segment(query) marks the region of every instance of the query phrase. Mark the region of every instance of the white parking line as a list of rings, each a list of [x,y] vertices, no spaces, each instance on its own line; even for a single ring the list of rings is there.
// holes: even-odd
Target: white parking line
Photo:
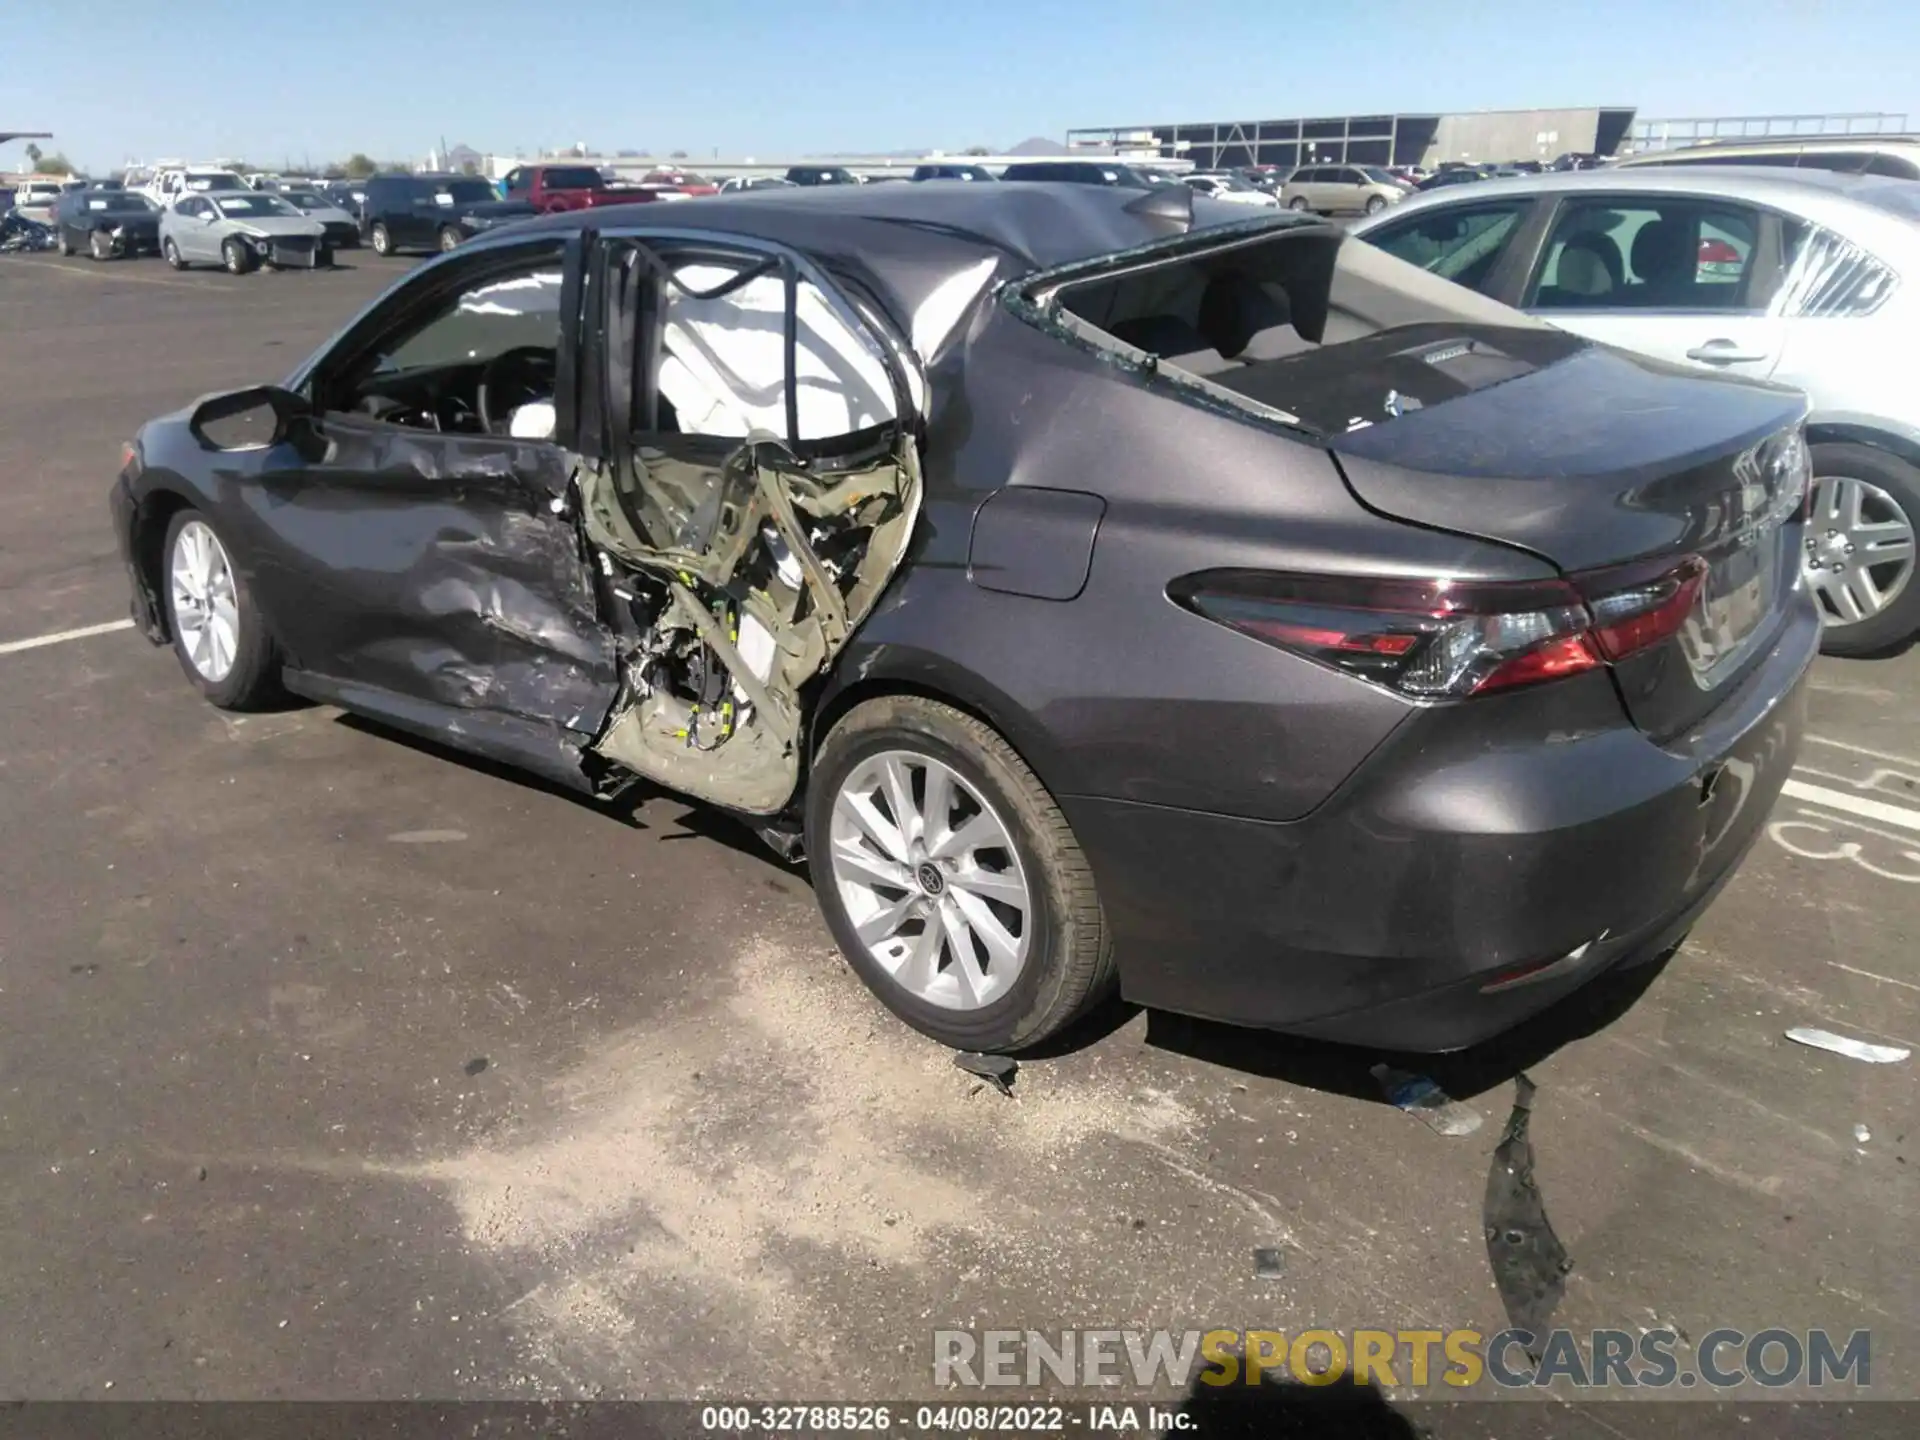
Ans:
[[[1827,746],[1848,753],[1898,764],[1920,765],[1920,761],[1910,756],[1902,756],[1849,743],[1809,733],[1805,738],[1808,742]]]
[[[1799,780],[1787,779],[1781,792],[1790,797],[1911,830],[1920,831],[1920,812],[1823,786],[1811,785]]]
[[[113,621],[0,644],[0,655],[10,654],[107,633],[133,628],[134,623],[130,618]]]

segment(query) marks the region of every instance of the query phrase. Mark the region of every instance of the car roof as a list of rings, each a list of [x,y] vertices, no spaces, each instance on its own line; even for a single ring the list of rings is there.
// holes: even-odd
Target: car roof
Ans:
[[[1860,135],[1856,136],[1780,137],[1694,144],[1623,157],[1620,163],[1634,168],[1653,167],[1684,157],[1690,163],[1703,163],[1693,157],[1715,154],[1738,156],[1838,153],[1869,151],[1910,154],[1920,143],[1920,135]]]
[[[900,317],[909,316],[943,282],[990,260],[1009,278],[1172,238],[1196,226],[1245,222],[1245,208],[1177,187],[1193,222],[1127,209],[1168,191],[1049,182],[986,186],[963,180],[934,180],[915,184],[739,189],[663,210],[656,204],[605,207],[540,216],[464,246],[462,250],[507,246],[537,234],[644,227],[691,239],[762,241],[795,249],[830,270],[868,282]],[[1292,223],[1318,224],[1305,217],[1292,217]]]
[[[1477,197],[1522,193],[1573,193],[1631,188],[1637,191],[1695,193],[1798,209],[1823,197],[1849,199],[1882,187],[1911,185],[1915,182],[1876,176],[1847,174],[1817,169],[1786,169],[1692,164],[1672,167],[1606,168],[1505,176],[1474,183],[1470,194]],[[1400,208],[1427,203],[1424,197],[1405,201]],[[1448,195],[1449,204],[1462,197]]]
[[[1500,196],[1631,192],[1655,194],[1667,192],[1763,205],[1839,229],[1864,225],[1902,237],[1898,243],[1920,238],[1920,233],[1902,214],[1903,206],[1885,204],[1886,192],[1899,191],[1903,199],[1920,182],[1811,169],[1782,169],[1694,164],[1685,166],[1617,168],[1515,175],[1415,193],[1381,216],[1355,227],[1362,233],[1419,210],[1486,201]]]

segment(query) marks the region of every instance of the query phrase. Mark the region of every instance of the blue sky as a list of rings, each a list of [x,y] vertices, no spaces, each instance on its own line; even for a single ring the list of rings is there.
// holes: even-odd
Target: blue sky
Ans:
[[[32,0],[12,7],[0,35],[0,127],[54,130],[52,148],[93,169],[160,155],[324,162],[361,150],[383,159],[420,156],[440,138],[505,153],[572,144],[733,157],[1011,143],[1081,125],[1621,103],[1658,116],[1877,110],[1908,111],[1920,128],[1920,4],[1913,0],[1615,0],[1521,4],[1466,0],[1244,0],[1239,5],[1165,0],[966,0],[731,0],[406,3],[402,0],[325,0],[315,5],[226,0]],[[0,149],[0,169],[23,164],[18,143]]]

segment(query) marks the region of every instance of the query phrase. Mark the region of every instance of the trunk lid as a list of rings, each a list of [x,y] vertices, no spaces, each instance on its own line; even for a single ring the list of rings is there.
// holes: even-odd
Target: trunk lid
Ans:
[[[1357,498],[1380,513],[1419,524],[1527,548],[1574,575],[1636,565],[1643,575],[1697,556],[1707,567],[1691,611],[1677,636],[1614,666],[1624,701],[1636,724],[1659,736],[1677,734],[1711,711],[1782,626],[1797,594],[1805,451],[1797,437],[1806,404],[1798,392],[1686,370],[1550,332],[1453,325],[1408,327],[1336,347],[1347,363],[1315,396],[1323,415],[1336,394],[1349,403],[1349,427],[1327,441]]]

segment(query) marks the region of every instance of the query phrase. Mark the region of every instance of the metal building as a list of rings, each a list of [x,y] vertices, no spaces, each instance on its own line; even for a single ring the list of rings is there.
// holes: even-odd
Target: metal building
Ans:
[[[1381,114],[1340,117],[1126,126],[1069,130],[1068,147],[1185,159],[1202,168],[1329,163],[1432,165],[1448,160],[1503,162],[1525,159],[1550,160],[1566,152],[1612,154],[1629,132],[1636,112],[1632,107],[1494,111],[1447,114]]]

